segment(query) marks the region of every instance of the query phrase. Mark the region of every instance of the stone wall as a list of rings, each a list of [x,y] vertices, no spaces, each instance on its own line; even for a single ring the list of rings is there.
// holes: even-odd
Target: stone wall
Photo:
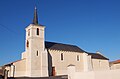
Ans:
[[[55,71],[56,75],[67,75],[67,66],[71,65],[71,64],[76,66],[76,70],[79,71],[79,72],[84,70],[83,63],[83,53],[76,52],[64,51],[50,50],[48,51],[49,55],[49,67],[52,67],[50,68],[55,67]],[[63,60],[61,60],[61,54],[63,54]],[[77,56],[79,56],[79,61],[77,61]],[[48,73],[52,72],[52,69],[49,68],[49,69],[50,72]]]
[[[94,71],[103,70],[109,70],[110,69],[109,66],[109,61],[108,60],[96,59],[92,59],[92,63],[93,69]]]
[[[112,70],[103,70],[99,71],[101,70],[97,71],[92,71],[80,72],[76,72],[76,70],[74,66],[70,67],[68,67],[68,79],[120,79],[120,74],[119,76],[120,72],[120,69]]]

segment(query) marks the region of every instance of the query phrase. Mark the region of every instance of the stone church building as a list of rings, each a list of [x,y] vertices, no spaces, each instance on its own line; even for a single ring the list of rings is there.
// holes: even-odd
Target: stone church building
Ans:
[[[99,52],[95,53],[90,53],[83,50],[77,46],[73,45],[58,43],[46,41],[45,40],[44,33],[45,35],[45,26],[42,25],[38,23],[38,18],[37,11],[36,7],[34,11],[34,16],[33,23],[28,26],[25,28],[26,32],[25,47],[26,47],[24,52],[21,55],[21,59],[17,61],[13,62],[10,63],[3,66],[2,67],[4,68],[4,72],[9,76],[7,77],[45,77],[52,76],[67,75],[67,68],[70,66],[75,66],[76,70],[76,71],[81,72],[89,71],[93,71],[108,70],[109,68],[109,59],[104,56]]]

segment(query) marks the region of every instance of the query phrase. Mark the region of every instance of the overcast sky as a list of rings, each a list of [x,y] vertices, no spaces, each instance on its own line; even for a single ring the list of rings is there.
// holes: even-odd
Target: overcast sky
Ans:
[[[99,51],[104,55],[110,59],[110,61],[120,59],[120,0],[0,0],[0,65],[2,65],[13,61],[18,60],[21,58],[21,53],[24,52],[25,44],[24,46],[25,40],[25,28],[31,23],[32,23],[33,18],[33,14],[35,5],[37,6],[39,19],[39,23],[46,26],[45,35],[45,39],[48,41],[57,42],[61,43],[77,45],[78,46],[84,50],[89,52],[94,53],[97,51]]]

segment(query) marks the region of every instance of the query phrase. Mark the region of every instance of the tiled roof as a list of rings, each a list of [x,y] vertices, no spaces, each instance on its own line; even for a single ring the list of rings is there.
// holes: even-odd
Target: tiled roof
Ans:
[[[83,53],[84,52],[88,53],[89,56],[90,54],[92,58],[96,59],[100,59],[109,60],[109,59],[100,54],[96,53],[89,53],[83,50],[77,46],[73,45],[65,44],[60,43],[50,42],[46,41],[45,43],[45,47],[48,49],[57,50],[67,51],[78,52]]]
[[[112,64],[116,64],[120,63],[120,59],[115,61],[109,62]]]
[[[79,53],[85,52],[85,51],[78,47],[74,45],[62,44],[62,43],[48,42],[46,40],[45,45],[45,47],[48,49],[57,50],[68,51],[77,52],[81,52]]]
[[[91,55],[91,58],[98,59],[100,59],[109,60],[109,59],[102,55],[98,53],[88,53],[88,55]]]
[[[27,59],[25,58],[23,59],[17,60],[13,62],[11,62],[7,64],[3,65],[6,66],[10,66],[14,63]]]

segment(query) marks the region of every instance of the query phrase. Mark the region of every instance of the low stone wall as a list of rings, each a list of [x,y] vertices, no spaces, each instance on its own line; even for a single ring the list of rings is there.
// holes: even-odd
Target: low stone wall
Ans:
[[[96,71],[94,72],[95,76],[95,79],[120,79],[120,69],[115,69],[117,70],[112,70],[100,71]]]
[[[94,71],[90,71],[80,72],[76,72],[75,66],[70,66],[72,67],[68,67],[68,79],[120,79],[120,69],[112,70],[108,70]]]

